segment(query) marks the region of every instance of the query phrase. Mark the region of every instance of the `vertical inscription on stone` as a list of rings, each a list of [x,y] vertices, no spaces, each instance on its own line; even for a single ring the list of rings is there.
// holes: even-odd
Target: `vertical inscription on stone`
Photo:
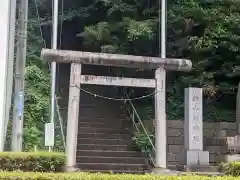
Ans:
[[[188,151],[189,150],[202,150],[203,148],[203,127],[202,108],[202,89],[200,88],[189,88],[185,89],[185,128],[185,145]]]

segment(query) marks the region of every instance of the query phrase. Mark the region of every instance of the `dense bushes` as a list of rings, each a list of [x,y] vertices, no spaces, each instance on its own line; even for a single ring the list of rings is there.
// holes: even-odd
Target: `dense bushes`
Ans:
[[[53,179],[66,180],[64,179],[72,180],[79,179],[83,180],[86,179],[93,180],[97,179],[108,180],[112,179],[117,180],[133,179],[140,180],[148,179],[157,180],[167,179],[174,180],[187,180],[187,178],[183,176],[173,177],[168,177],[148,175],[117,175],[105,174],[73,173],[69,174],[69,173],[64,174],[58,173],[52,173],[55,172],[61,172],[64,165],[65,160],[65,156],[63,153],[49,152],[2,152],[0,155],[0,171],[4,171],[0,173],[0,179],[6,179],[12,180],[10,179],[28,180],[37,179],[42,180]],[[221,170],[227,175],[236,176],[240,176],[240,162],[235,162],[231,163],[221,164]],[[196,180],[208,179],[210,178],[204,177],[191,177]],[[231,180],[236,178],[230,177],[218,178],[221,179]],[[190,175],[187,177],[191,179]],[[40,172],[45,172],[44,174]],[[13,171],[15,172],[8,172]],[[17,171],[24,171],[20,172]]]
[[[78,179],[85,180],[191,180],[189,179],[198,180],[215,180],[213,179],[222,180],[234,180],[239,178],[229,177],[216,177],[196,176],[164,176],[144,175],[125,175],[115,174],[117,175],[106,174],[96,173],[98,174],[80,173],[75,173],[67,174],[69,173],[62,174],[44,173],[25,173],[13,172],[11,173],[3,172],[1,173],[0,174],[0,180],[17,180],[15,179],[22,180],[37,180],[35,179],[42,180],[80,180]]]
[[[64,154],[60,153],[39,152],[34,152],[30,153],[26,152],[17,153],[9,152],[2,152],[4,153],[0,153],[0,170],[7,171],[24,171],[45,172],[59,172],[61,171],[64,164],[65,157]]]
[[[223,172],[227,175],[238,176],[240,176],[240,162],[233,162],[231,163],[226,163],[221,165],[221,168]]]

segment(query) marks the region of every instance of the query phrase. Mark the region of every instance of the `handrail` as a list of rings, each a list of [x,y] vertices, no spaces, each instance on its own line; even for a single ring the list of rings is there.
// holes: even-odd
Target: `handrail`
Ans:
[[[59,111],[60,108],[58,102],[57,97],[55,94],[55,98],[56,108],[57,112],[59,121],[61,133],[63,143],[64,151],[66,147],[66,144],[64,132],[63,127],[63,120],[61,116],[60,109]]]
[[[135,114],[140,124],[143,129],[143,130],[147,137],[152,147],[154,154],[155,154],[156,149],[146,129],[136,109],[130,99],[128,94],[126,93],[125,93],[127,97],[129,100],[128,99],[130,106],[131,104],[132,112],[132,113],[128,111],[130,115],[131,113],[133,124],[136,128],[138,132],[140,131],[135,121]],[[148,153],[149,156],[153,164],[154,166],[155,164],[154,159],[150,153]]]

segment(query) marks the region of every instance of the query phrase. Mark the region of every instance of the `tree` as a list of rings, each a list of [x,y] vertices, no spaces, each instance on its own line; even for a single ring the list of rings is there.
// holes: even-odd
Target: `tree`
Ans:
[[[221,1],[215,0],[205,0],[197,1],[198,0],[185,1],[171,0],[168,6],[168,57],[182,57],[192,59],[194,67],[192,72],[188,74],[172,73],[173,78],[171,80],[174,85],[170,87],[169,92],[170,96],[177,95],[173,99],[183,96],[182,88],[189,86],[198,86],[204,88],[205,102],[208,108],[204,110],[207,115],[206,119],[219,120],[230,120],[229,116],[234,108],[233,102],[237,85],[236,80],[226,76],[232,69],[233,66],[239,62],[239,33],[236,29],[239,27],[240,11],[240,3],[230,0],[225,0]],[[158,29],[158,6],[157,1],[140,1],[114,1],[103,1],[101,2],[108,10],[106,14],[106,19],[93,25],[85,27],[85,31],[80,35],[84,37],[86,46],[94,46],[98,51],[146,55],[157,55],[158,51],[157,40],[159,36]]]
[[[206,120],[232,121],[235,109],[235,101],[239,77],[228,76],[236,66],[240,66],[239,62],[240,54],[240,34],[239,30],[240,18],[240,2],[232,0],[168,0],[167,51],[167,57],[187,58],[193,60],[193,70],[189,73],[182,73],[176,72],[168,73],[168,84],[167,89],[168,101],[167,110],[170,119],[182,118],[183,114],[183,88],[190,86],[204,87],[204,114]],[[83,39],[82,49],[90,51],[143,55],[150,56],[158,56],[159,52],[159,35],[158,0],[74,0],[72,1],[64,1],[64,14],[63,18],[64,22],[70,21],[74,19],[78,19],[81,26],[84,26],[84,31],[79,34],[77,38]],[[47,67],[41,63],[39,56],[43,43],[39,29],[41,26],[51,24],[51,1],[43,0],[37,0],[38,12],[41,18],[38,20],[35,1],[30,1],[28,45],[28,58],[26,72],[26,85],[27,93],[25,101],[25,129],[26,134],[33,134],[30,139],[26,139],[25,149],[29,149],[35,144],[42,146],[43,138],[42,134],[44,122],[48,119],[48,103],[50,89],[49,84],[49,77]],[[143,76],[149,76],[152,72],[138,71],[130,72]],[[148,113],[151,105],[148,101],[144,106]],[[120,75],[124,76],[128,72],[122,71]]]

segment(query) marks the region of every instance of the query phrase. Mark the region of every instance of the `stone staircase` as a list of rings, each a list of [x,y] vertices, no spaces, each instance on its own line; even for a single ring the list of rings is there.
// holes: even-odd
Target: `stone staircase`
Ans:
[[[125,173],[145,173],[149,170],[147,158],[143,157],[141,153],[134,150],[134,144],[132,140],[132,124],[131,120],[126,118],[124,112],[121,108],[121,103],[115,101],[102,99],[82,93],[80,99],[79,123],[77,153],[77,163],[78,167],[81,171],[94,172],[102,172]],[[110,88],[105,87],[89,86],[88,91],[94,92],[97,94],[105,95],[109,97],[114,90]],[[88,89],[86,85],[84,89]]]

